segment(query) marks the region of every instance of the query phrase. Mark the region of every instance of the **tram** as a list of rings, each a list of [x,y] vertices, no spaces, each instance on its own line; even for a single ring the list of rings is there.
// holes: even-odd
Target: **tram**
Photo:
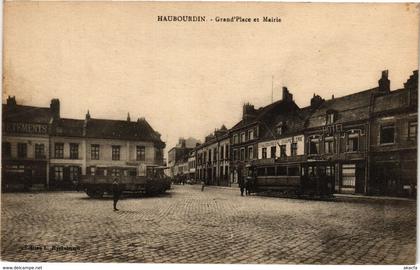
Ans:
[[[247,181],[251,193],[272,192],[287,196],[310,197],[331,197],[334,192],[334,165],[327,163],[317,163],[315,164],[310,162],[302,163],[291,163],[285,164],[276,162],[272,164],[263,164],[251,165],[247,167]]]
[[[115,178],[119,180],[120,190],[124,193],[132,193],[157,194],[166,192],[171,186],[171,182],[169,178],[165,177],[164,172],[165,167],[161,166],[147,166],[145,170],[134,167],[119,167],[115,166],[109,167],[104,167],[97,166],[93,167],[90,167],[90,174],[82,176],[80,182],[81,188],[86,192],[89,197],[98,198],[102,197],[105,194],[112,194],[112,184]]]

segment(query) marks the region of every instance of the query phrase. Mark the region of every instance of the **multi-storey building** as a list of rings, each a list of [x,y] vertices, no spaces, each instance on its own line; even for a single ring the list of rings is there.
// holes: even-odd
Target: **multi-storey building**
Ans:
[[[285,115],[297,112],[299,108],[293,100],[293,96],[284,86],[282,95],[282,99],[262,108],[256,109],[250,104],[245,104],[243,107],[243,113],[242,120],[232,127],[230,131],[231,153],[231,168],[233,175],[234,183],[245,176],[245,168],[258,159],[258,144],[262,139],[265,141],[269,138],[276,139],[276,135],[272,132],[273,125],[278,132],[283,128],[285,131],[286,127]],[[263,155],[261,151],[261,156]]]
[[[187,159],[190,152],[200,143],[199,140],[197,140],[193,138],[183,139],[185,138],[180,138],[178,144],[174,147],[169,150],[168,155],[168,169],[166,170],[166,174],[170,177],[176,177],[179,173],[175,166],[181,162],[184,162],[186,158]]]
[[[393,91],[389,91],[389,80],[386,79],[388,72],[383,72],[383,77],[379,83],[385,89],[376,95],[371,108],[369,149],[370,153],[369,165],[370,169],[369,182],[367,189],[368,194],[383,195],[414,196],[417,189],[417,149],[418,117],[418,71],[415,71],[410,77],[404,85],[404,88]]]
[[[229,134],[227,128],[223,125],[222,127],[206,137],[204,143],[196,147],[197,163],[197,177],[198,181],[204,181],[208,185],[216,185],[229,186],[231,183],[231,177],[229,164],[230,158],[230,143]]]
[[[147,167],[163,165],[163,151],[165,144],[160,138],[160,134],[151,127],[144,118],[132,122],[129,116],[123,121],[116,120],[96,119],[91,118],[89,112],[84,120],[60,118],[60,105],[59,100],[52,100],[50,108],[39,108],[16,105],[15,99],[9,99],[7,104],[3,106],[3,122],[6,129],[13,130],[7,127],[17,120],[17,115],[24,121],[31,122],[31,127],[25,122],[16,126],[16,130],[24,130],[40,133],[30,138],[26,134],[6,132],[3,137],[3,148],[7,150],[5,154],[11,157],[3,160],[3,167],[12,166],[10,171],[4,170],[3,178],[6,185],[14,179],[21,184],[30,181],[29,186],[38,184],[51,188],[66,188],[73,187],[77,182],[81,174],[108,175],[119,176],[123,168],[132,168],[135,174],[146,174]]]

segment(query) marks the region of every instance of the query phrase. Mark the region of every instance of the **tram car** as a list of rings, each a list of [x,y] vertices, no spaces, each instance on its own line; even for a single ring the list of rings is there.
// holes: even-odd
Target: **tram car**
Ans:
[[[323,198],[332,197],[334,190],[334,166],[327,163],[325,164],[297,163],[295,164],[287,164],[253,165],[248,167],[246,179],[251,193],[275,193],[286,196],[309,197]]]
[[[102,167],[96,166],[94,167],[90,167],[90,174],[82,176],[80,180],[80,185],[79,189],[81,188],[86,192],[89,197],[98,198],[102,197],[105,194],[112,194],[112,186],[114,179],[118,179],[118,180],[122,193],[135,193],[153,195],[166,192],[171,186],[171,181],[164,174],[165,167],[159,166],[147,166],[146,170],[134,167]]]

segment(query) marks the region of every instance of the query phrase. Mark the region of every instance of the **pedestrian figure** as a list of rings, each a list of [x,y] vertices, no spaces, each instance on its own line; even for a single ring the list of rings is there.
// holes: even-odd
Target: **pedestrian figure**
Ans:
[[[202,187],[201,186],[201,191],[204,191],[205,183],[205,181],[201,181]]]
[[[238,183],[240,188],[241,196],[244,196],[244,193],[245,185],[243,177],[240,176],[238,180]]]
[[[115,178],[113,184],[112,183],[113,197],[113,203],[114,211],[118,211],[120,209],[117,209],[117,203],[119,199],[120,195],[120,186],[117,178]]]

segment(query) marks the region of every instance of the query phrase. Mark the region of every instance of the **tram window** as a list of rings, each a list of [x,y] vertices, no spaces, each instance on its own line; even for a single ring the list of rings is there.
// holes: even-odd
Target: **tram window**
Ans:
[[[279,166],[278,168],[277,166],[277,175],[280,176],[286,176],[287,174],[287,168],[283,166]]]
[[[265,168],[258,168],[257,172],[258,176],[265,176]]]
[[[267,176],[275,176],[275,167],[267,167]]]
[[[130,176],[136,176],[136,170],[130,170],[129,173]]]
[[[297,167],[289,167],[288,170],[288,175],[291,176],[299,176],[299,167],[295,166]]]

